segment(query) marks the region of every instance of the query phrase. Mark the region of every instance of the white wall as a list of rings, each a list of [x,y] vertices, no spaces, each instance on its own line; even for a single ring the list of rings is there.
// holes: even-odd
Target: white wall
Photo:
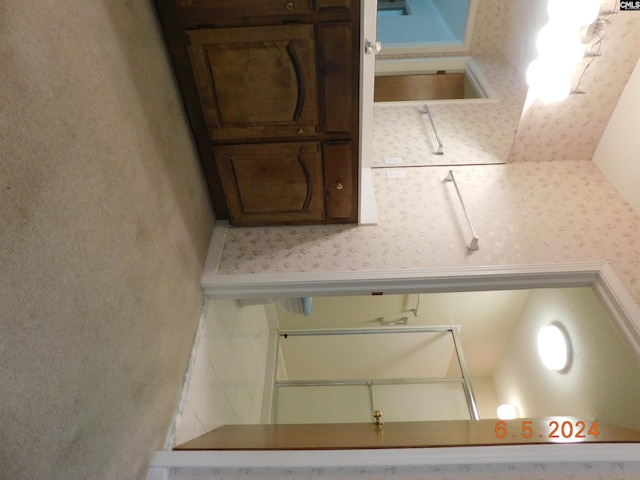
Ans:
[[[558,290],[544,289],[532,291],[507,346],[493,374],[494,383],[500,403],[511,403],[520,407],[520,417],[540,417],[558,415],[575,416],[587,419],[598,419],[601,423],[640,428],[640,419],[636,401],[640,396],[640,362],[624,345],[607,314],[589,287],[566,289],[561,295]],[[572,343],[573,359],[569,370],[565,373],[550,371],[544,367],[538,357],[536,342],[539,328],[555,321],[561,322],[568,332]]]
[[[624,89],[606,129],[600,140],[593,157],[593,161],[611,183],[636,212],[640,215],[640,190],[637,185],[640,177],[640,138],[638,134],[638,123],[640,119],[640,60],[636,65]]]
[[[493,380],[491,376],[484,376],[482,377],[472,377],[471,382],[480,418],[481,419],[497,418],[497,408],[500,403],[498,399]]]
[[[314,297],[313,316],[307,317],[292,315],[278,309],[279,325],[284,329],[327,329],[375,327],[379,325],[376,318],[382,316],[389,320],[396,320],[403,316],[408,316],[410,326],[455,324],[460,327],[460,338],[469,373],[473,377],[484,377],[490,375],[494,368],[526,301],[528,290],[512,291],[431,293],[421,295],[417,318],[410,310],[418,305],[417,295],[350,296],[338,297]],[[290,374],[309,363],[309,348],[292,350],[292,342],[287,341],[288,355],[299,352],[291,362],[297,366]],[[347,350],[347,358],[354,358],[353,350]],[[415,375],[419,377],[428,375],[424,369]],[[411,347],[405,341],[406,351]],[[319,375],[316,364],[314,374]],[[409,376],[408,371],[399,376]],[[338,353],[334,346],[331,352]]]

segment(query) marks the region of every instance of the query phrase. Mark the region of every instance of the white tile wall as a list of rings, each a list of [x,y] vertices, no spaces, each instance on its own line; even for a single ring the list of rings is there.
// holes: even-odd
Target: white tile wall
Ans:
[[[234,299],[220,300],[208,300],[204,317],[196,342],[194,354],[185,388],[186,398],[176,421],[175,445],[180,444],[225,424],[240,424],[259,423],[261,412],[269,331],[264,306],[240,307]]]

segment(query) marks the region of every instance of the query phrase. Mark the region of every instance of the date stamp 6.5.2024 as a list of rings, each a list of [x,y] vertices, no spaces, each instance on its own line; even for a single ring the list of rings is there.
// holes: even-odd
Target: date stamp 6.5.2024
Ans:
[[[571,421],[568,420],[564,421],[550,420],[548,423],[548,431],[535,431],[533,422],[528,420],[523,420],[519,426],[514,428],[512,421],[508,426],[507,422],[501,420],[496,422],[495,429],[495,436],[500,439],[515,438],[531,439],[538,438],[547,438],[552,440],[565,440],[565,441],[586,439],[588,438],[595,439],[599,436],[598,421],[586,422],[581,420]]]

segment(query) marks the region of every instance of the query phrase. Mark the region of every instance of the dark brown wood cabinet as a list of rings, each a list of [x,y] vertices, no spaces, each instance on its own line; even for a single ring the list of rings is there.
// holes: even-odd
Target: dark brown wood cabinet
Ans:
[[[210,190],[217,218],[229,218],[234,225],[318,223],[357,223],[358,203],[359,68],[360,22],[359,2],[351,0],[154,0],[167,42]]]

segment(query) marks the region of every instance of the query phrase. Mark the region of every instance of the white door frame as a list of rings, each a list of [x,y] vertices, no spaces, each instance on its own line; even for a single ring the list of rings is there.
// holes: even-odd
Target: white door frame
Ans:
[[[363,295],[381,291],[387,294],[400,293],[417,293],[591,286],[620,327],[630,344],[640,356],[640,310],[607,262],[521,266],[404,270],[369,272],[365,271],[324,273],[219,275],[210,268],[205,270],[202,285],[204,294],[210,298],[271,298],[293,296],[315,296]],[[147,479],[164,479],[171,468],[189,467],[196,468],[294,468],[367,466],[372,467],[388,467],[406,465],[425,465],[531,463],[542,462],[549,464],[588,462],[592,464],[618,462],[636,462],[640,455],[640,444],[620,443],[614,444],[514,445],[478,447],[463,447],[367,450],[303,451],[196,451],[156,452]]]
[[[203,293],[209,298],[275,298],[309,296],[369,295],[373,293],[396,294],[501,290],[591,286],[618,325],[632,348],[640,357],[640,308],[632,298],[607,262],[589,262],[585,263],[484,267],[373,271],[278,273],[252,274],[219,274],[206,267],[202,280]]]

